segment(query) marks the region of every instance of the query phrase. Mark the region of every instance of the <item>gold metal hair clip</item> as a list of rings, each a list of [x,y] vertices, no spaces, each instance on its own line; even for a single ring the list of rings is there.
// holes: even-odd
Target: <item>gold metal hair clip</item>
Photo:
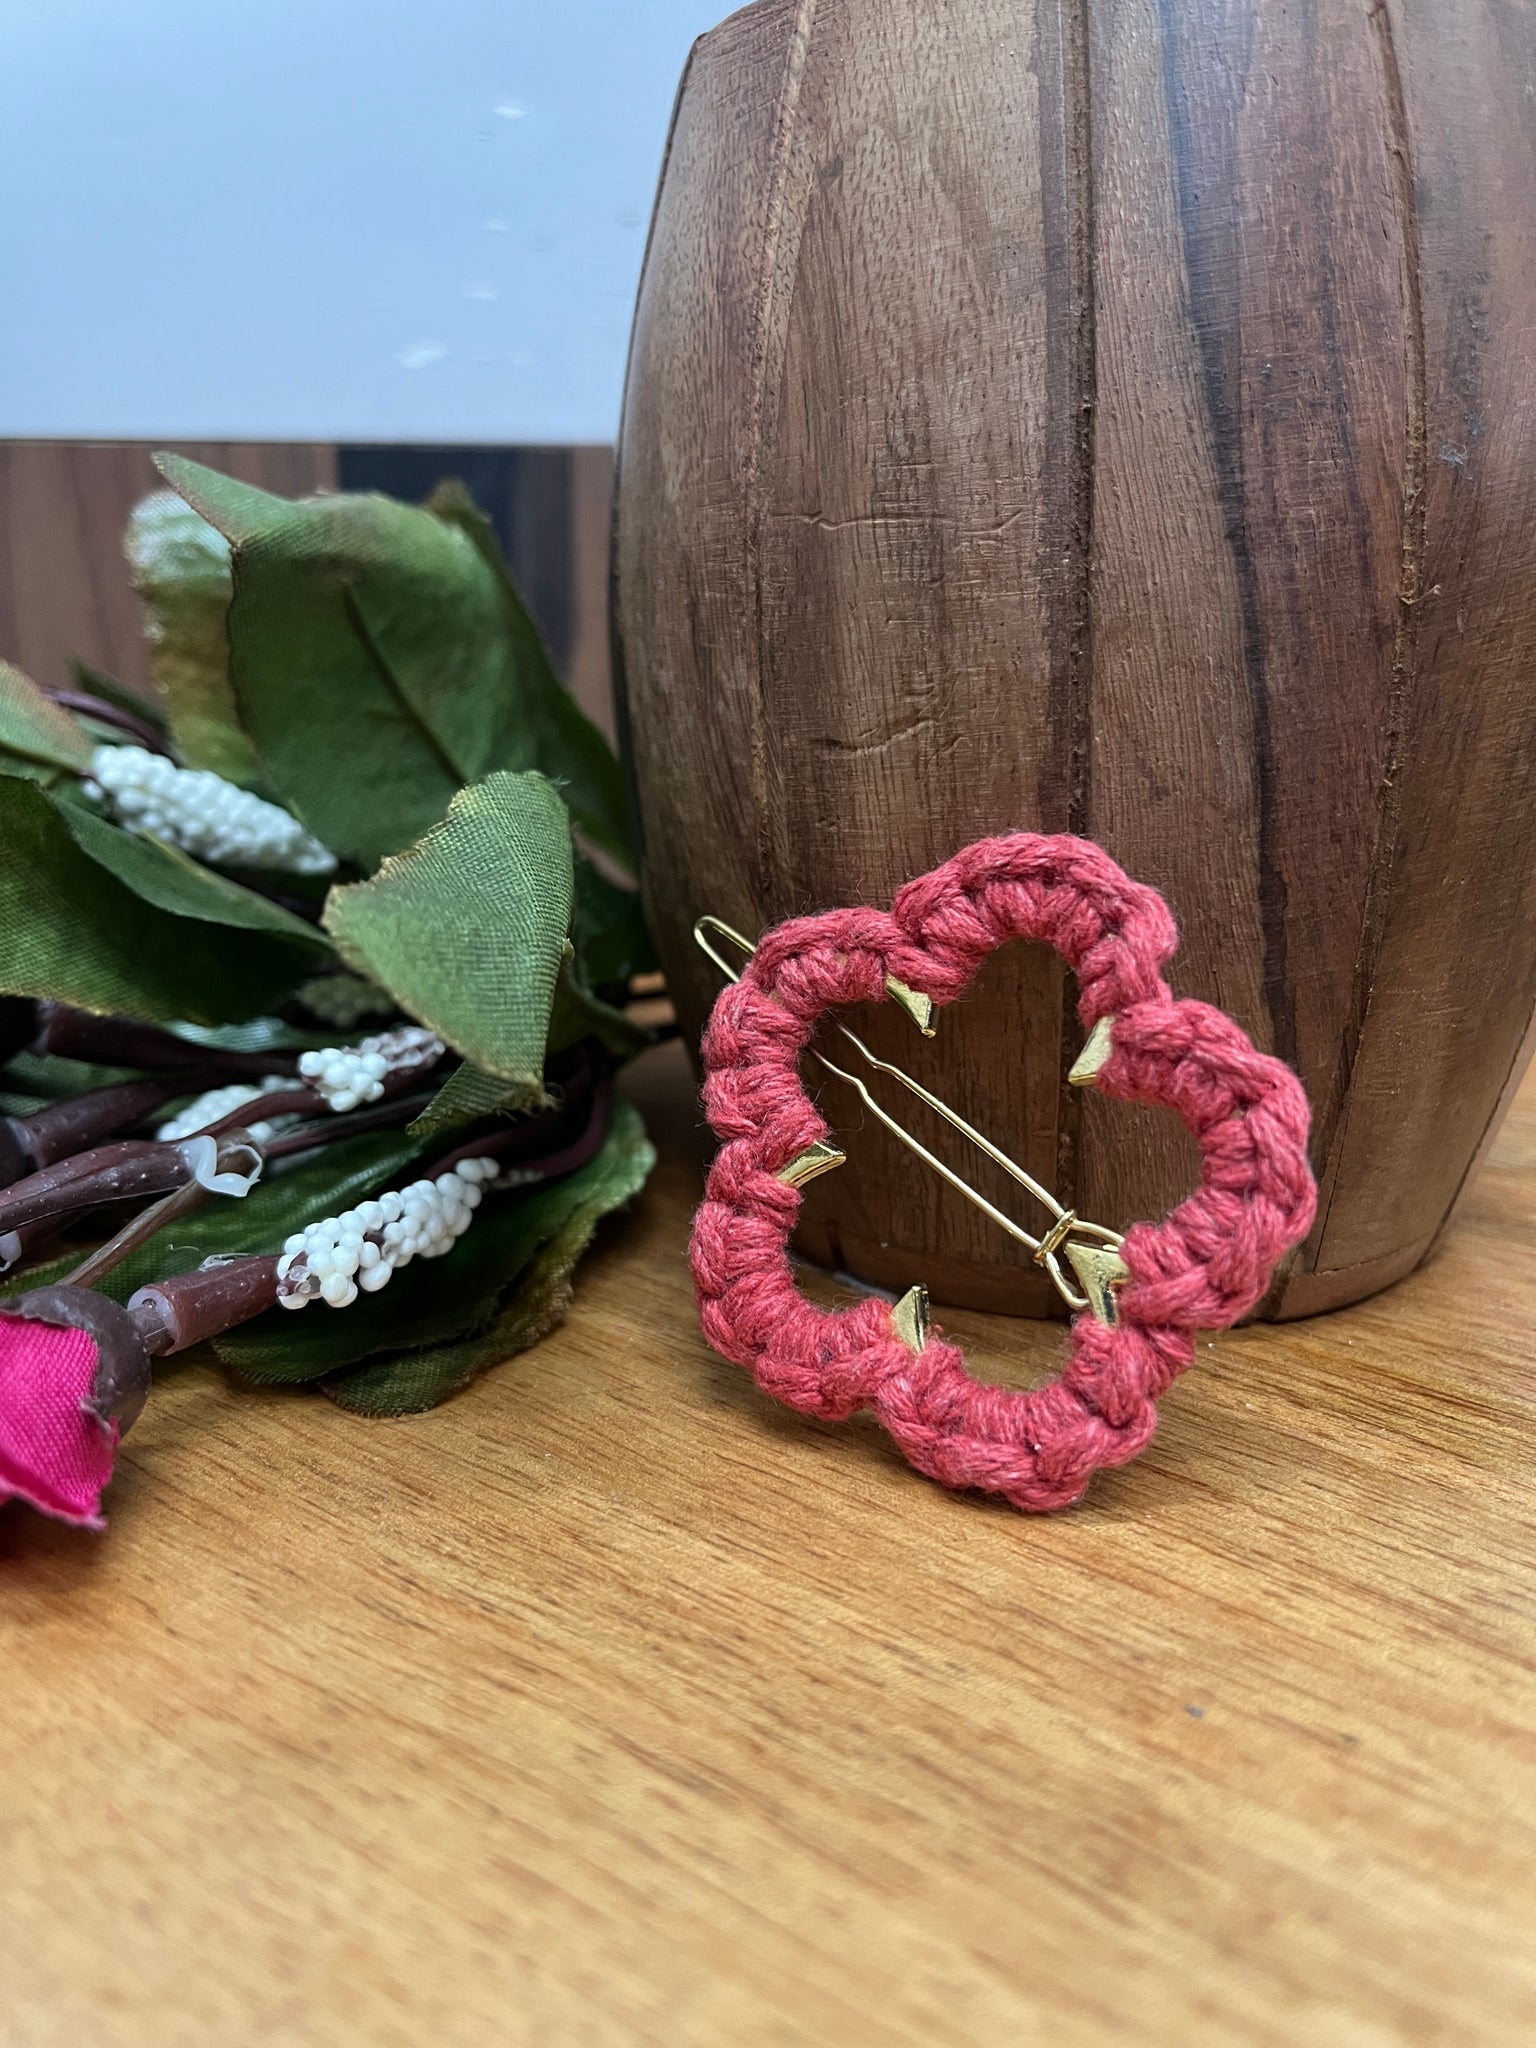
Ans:
[[[1043,1238],[1034,1236],[997,1207],[919,1141],[880,1104],[864,1081],[813,1049],[811,1056],[828,1072],[855,1090],[868,1110],[910,1151],[1014,1239],[1025,1245],[1048,1274],[1061,1297],[1075,1313],[1087,1309],[1110,1327],[1117,1319],[1115,1293],[1130,1275],[1119,1253],[1121,1234],[1077,1217],[1017,1163],[932,1092],[898,1066],[877,1056],[847,1025],[834,1027],[872,1070],[888,1076],[938,1114],[1023,1187],[1050,1213],[1053,1221]],[[823,1139],[789,1162],[776,1177],[795,1188],[845,1163],[847,1155],[832,1142]],[[717,917],[704,916],[694,926],[695,943],[733,983],[741,974],[711,943],[711,934],[751,957],[755,945]],[[913,1350],[921,1351],[927,1326],[927,1290],[914,1286],[895,1307],[892,1320]],[[1108,1018],[1096,1025],[1068,1079],[1075,1085],[1090,1085],[1111,1052]],[[888,976],[886,990],[927,1037],[935,1036],[932,1001]],[[1062,1271],[1061,1258],[1068,1262],[1082,1291],[1078,1292]]]

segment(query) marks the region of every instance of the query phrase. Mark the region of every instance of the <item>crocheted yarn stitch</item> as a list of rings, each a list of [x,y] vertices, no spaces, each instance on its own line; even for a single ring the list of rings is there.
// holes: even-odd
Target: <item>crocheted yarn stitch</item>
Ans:
[[[1131,880],[1095,843],[1079,838],[1018,833],[977,842],[901,890],[891,911],[846,908],[782,923],[763,938],[740,980],[717,999],[703,1043],[705,1112],[721,1143],[692,1232],[691,1259],[703,1331],[716,1351],[748,1369],[766,1392],[807,1414],[833,1420],[870,1408],[916,1468],[947,1486],[999,1492],[1020,1509],[1043,1512],[1075,1503],[1095,1469],[1131,1461],[1154,1434],[1157,1396],[1192,1362],[1194,1331],[1230,1326],[1258,1303],[1280,1258],[1308,1233],[1317,1197],[1305,1150],[1311,1113],[1299,1080],[1282,1062],[1258,1052],[1237,1024],[1209,1004],[1173,998],[1159,972],[1177,947],[1177,927],[1158,892]],[[1176,1110],[1201,1148],[1199,1188],[1159,1225],[1134,1225],[1120,1249],[1129,1272],[1112,1329],[1084,1310],[1072,1323],[1070,1359],[1054,1383],[1022,1393],[985,1385],[968,1374],[960,1351],[934,1333],[916,1356],[895,1332],[888,1303],[871,1297],[839,1312],[820,1311],[797,1293],[786,1250],[803,1197],[775,1175],[829,1129],[803,1089],[798,1063],[820,1016],[835,1005],[885,1000],[887,974],[941,1005],[957,1000],[995,948],[1017,938],[1051,944],[1076,973],[1084,1028],[1112,1015],[1112,1053],[1096,1080],[1103,1093]]]

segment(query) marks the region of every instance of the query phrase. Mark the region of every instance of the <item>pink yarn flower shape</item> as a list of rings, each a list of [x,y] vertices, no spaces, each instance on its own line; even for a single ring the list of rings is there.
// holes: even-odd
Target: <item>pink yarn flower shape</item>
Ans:
[[[748,1368],[764,1391],[804,1413],[832,1420],[870,1409],[916,1468],[947,1486],[996,1492],[1026,1511],[1054,1510],[1077,1501],[1095,1470],[1128,1463],[1153,1435],[1157,1398],[1193,1360],[1196,1329],[1229,1327],[1257,1305],[1279,1260],[1308,1233],[1317,1198],[1307,1154],[1309,1108],[1300,1081],[1278,1059],[1259,1053],[1234,1021],[1202,1002],[1174,998],[1159,972],[1176,948],[1177,932],[1165,902],[1087,839],[1020,832],[977,842],[900,890],[890,911],[848,908],[789,920],[765,934],[739,980],[717,999],[703,1043],[704,1107],[720,1144],[694,1224],[690,1254],[704,1335],[720,1354]],[[1111,1323],[1078,1313],[1066,1366],[1050,1385],[1017,1392],[978,1382],[935,1327],[915,1351],[879,1298],[825,1312],[799,1296],[787,1251],[803,1195],[779,1177],[785,1166],[829,1134],[801,1079],[799,1061],[822,1014],[844,1004],[887,1000],[890,977],[939,1006],[959,999],[994,950],[1020,938],[1051,944],[1076,974],[1083,1029],[1112,1020],[1112,1050],[1095,1081],[1102,1093],[1175,1110],[1200,1145],[1200,1186],[1162,1223],[1133,1225],[1119,1249],[1128,1277]]]
[[[148,1361],[124,1309],[84,1288],[54,1287],[0,1305],[0,1502],[14,1498],[57,1520],[93,1529],[102,1529],[101,1496],[111,1477],[120,1436],[142,1404],[149,1377]]]

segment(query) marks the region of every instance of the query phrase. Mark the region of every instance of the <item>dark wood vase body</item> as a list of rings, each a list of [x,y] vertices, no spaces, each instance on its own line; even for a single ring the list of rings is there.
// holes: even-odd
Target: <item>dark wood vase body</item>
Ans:
[[[1269,1303],[1282,1316],[1342,1304],[1408,1272],[1436,1241],[1523,1065],[1536,994],[1536,172],[1531,99],[1536,17],[1484,0],[1284,6],[1273,0],[760,0],[697,44],[679,96],[637,311],[620,452],[615,623],[641,806],[647,900],[686,1029],[696,1034],[719,982],[688,936],[706,909],[751,932],[796,911],[874,901],[978,835],[1016,827],[1086,833],[1168,897],[1184,932],[1173,987],[1218,1004],[1301,1071],[1314,1105],[1320,1222]],[[985,1127],[1084,1215],[1116,1225],[1161,1215],[1190,1185],[1192,1150],[1167,1119],[1069,1091],[1075,993],[1054,956],[1010,948],[925,1044],[889,1004],[865,1017],[872,1037]],[[1048,1298],[1028,1256],[920,1171],[830,1083],[823,1107],[849,1139],[850,1164],[809,1188],[802,1242],[812,1255],[892,1288],[924,1279],[939,1300],[1041,1313]]]

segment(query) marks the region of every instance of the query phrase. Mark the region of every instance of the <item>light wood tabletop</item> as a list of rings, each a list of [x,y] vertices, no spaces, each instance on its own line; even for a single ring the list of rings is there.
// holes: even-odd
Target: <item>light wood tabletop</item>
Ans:
[[[103,1539],[1,1512],[0,2034],[9,2048],[286,2044],[880,2044],[1527,2044],[1536,2037],[1535,1479],[1536,1095],[1529,1087],[1431,1265],[1370,1303],[1313,1321],[1219,1336],[1167,1398],[1152,1449],[1066,1516],[1036,1520],[918,1479],[867,1423],[823,1428],[773,1407],[698,1337],[683,1256],[701,1139],[674,1047],[641,1062],[633,1080],[664,1148],[654,1185],[583,1266],[567,1326],[426,1418],[367,1424],[310,1395],[237,1393],[200,1365],[169,1372],[125,1449]],[[951,1314],[976,1368],[1016,1382],[1050,1370],[1061,1328]]]

